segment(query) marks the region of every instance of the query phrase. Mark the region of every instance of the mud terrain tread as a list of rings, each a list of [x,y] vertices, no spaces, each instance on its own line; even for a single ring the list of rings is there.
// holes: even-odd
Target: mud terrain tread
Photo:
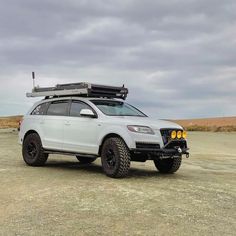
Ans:
[[[130,164],[130,153],[124,142],[119,138],[114,138],[114,142],[117,144],[120,154],[120,167],[117,172],[116,177],[119,178],[127,176],[128,172],[129,172]]]
[[[161,173],[168,173],[170,174],[175,172],[180,168],[182,160],[182,157],[180,156],[178,157],[176,157],[172,159],[155,160],[154,159],[154,163],[156,167],[159,171]]]
[[[119,155],[118,161],[118,165],[116,169],[113,173],[107,173],[105,168],[104,170],[107,175],[114,178],[121,178],[127,176],[129,171],[131,158],[129,150],[124,142],[121,138],[113,137],[115,138],[110,138],[107,140],[106,140],[104,144],[107,145],[116,145]]]

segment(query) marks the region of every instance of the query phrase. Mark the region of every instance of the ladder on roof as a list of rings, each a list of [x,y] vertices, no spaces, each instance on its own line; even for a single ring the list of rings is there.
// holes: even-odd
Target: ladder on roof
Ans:
[[[124,87],[124,85],[121,87],[110,86],[94,84],[83,82],[79,82],[81,83],[59,84],[54,87],[34,87],[31,93],[27,93],[26,96],[29,97],[40,97],[44,96],[45,98],[56,97],[75,96],[94,97],[113,98],[117,98],[125,100],[127,96],[128,92],[128,89]]]

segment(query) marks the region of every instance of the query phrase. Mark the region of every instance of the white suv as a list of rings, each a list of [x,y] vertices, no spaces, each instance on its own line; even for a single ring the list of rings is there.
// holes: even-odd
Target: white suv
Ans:
[[[81,163],[92,163],[96,158],[101,157],[102,167],[107,176],[114,177],[123,177],[127,175],[129,170],[131,161],[137,161],[144,162],[147,160],[153,160],[156,167],[161,173],[172,173],[177,171],[180,167],[183,153],[188,156],[186,137],[186,133],[181,126],[174,123],[162,120],[153,120],[136,108],[120,100],[94,97],[80,97],[71,97],[47,98],[36,103],[24,117],[21,124],[19,135],[19,140],[22,145],[22,152],[24,161],[31,166],[39,166],[45,164],[48,158],[48,154],[53,153],[67,154],[76,156]]]

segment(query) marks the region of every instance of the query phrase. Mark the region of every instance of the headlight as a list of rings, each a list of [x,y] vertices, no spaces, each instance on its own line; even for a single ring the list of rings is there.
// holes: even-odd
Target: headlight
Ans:
[[[182,136],[182,133],[183,132],[179,131],[177,133],[177,137],[179,140]]]
[[[127,126],[128,130],[134,132],[148,134],[154,134],[154,132],[150,127],[146,126],[136,126],[131,125]]]
[[[182,136],[185,140],[187,137],[187,132],[185,131],[183,131]]]
[[[171,133],[171,139],[175,139],[177,135],[177,133],[174,129]]]

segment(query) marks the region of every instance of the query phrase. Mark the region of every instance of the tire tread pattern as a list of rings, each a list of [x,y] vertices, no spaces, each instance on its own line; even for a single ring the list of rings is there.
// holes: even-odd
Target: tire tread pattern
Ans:
[[[180,157],[175,157],[172,159],[154,160],[154,163],[156,167],[159,171],[161,173],[168,173],[170,174],[175,172],[180,168],[182,161],[182,156],[178,156]]]
[[[122,178],[128,175],[128,174],[130,167],[130,160],[131,162],[130,152],[128,148],[122,139],[117,137],[113,137],[108,139],[107,139],[104,144],[105,145],[116,145],[119,155],[118,165],[116,169],[115,169],[113,173],[107,173],[105,168],[103,166],[103,168],[105,172],[109,177],[118,178]]]
[[[117,144],[120,155],[120,165],[118,169],[117,173],[115,177],[120,178],[127,176],[130,168],[130,153],[124,141],[119,138],[113,138],[114,142]]]

